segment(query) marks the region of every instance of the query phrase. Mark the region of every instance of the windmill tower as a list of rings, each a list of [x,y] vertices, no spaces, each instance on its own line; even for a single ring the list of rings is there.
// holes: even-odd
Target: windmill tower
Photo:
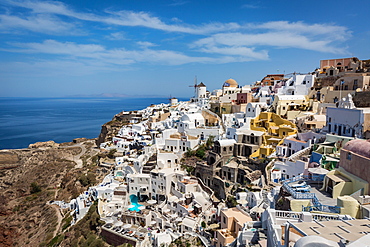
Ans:
[[[197,95],[197,86],[198,88],[197,83],[197,76],[195,76],[194,81],[194,85],[190,85],[189,87],[194,87],[194,97],[197,98],[198,98]]]

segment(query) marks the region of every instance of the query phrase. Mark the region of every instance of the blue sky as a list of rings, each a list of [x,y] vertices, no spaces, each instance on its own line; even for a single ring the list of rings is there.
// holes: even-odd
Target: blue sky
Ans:
[[[304,73],[312,71],[319,66],[320,59],[327,59],[356,56],[361,59],[370,59],[370,41],[370,1],[364,0],[351,3],[343,0],[330,1],[272,0],[262,1],[232,0],[228,1],[146,0],[112,0],[100,1],[88,0],[68,1],[0,0],[0,97],[58,97],[72,95],[92,95],[106,93],[186,97],[192,96],[194,90],[188,86],[193,84],[195,76],[206,85],[209,90],[220,88],[225,80],[232,78],[242,85],[250,84],[263,78],[266,74],[299,72]]]

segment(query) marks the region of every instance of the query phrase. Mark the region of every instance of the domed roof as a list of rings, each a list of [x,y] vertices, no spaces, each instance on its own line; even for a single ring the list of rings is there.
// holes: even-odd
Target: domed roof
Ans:
[[[365,157],[370,158],[370,140],[361,140],[355,139],[357,140],[354,140],[347,142],[343,148],[344,149],[350,151],[354,153]]]
[[[223,87],[237,87],[238,85],[238,84],[235,80],[230,78],[231,79],[226,80],[223,85]]]

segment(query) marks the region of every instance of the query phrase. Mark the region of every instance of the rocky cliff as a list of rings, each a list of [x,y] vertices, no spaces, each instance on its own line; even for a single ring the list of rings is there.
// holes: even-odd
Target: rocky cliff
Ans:
[[[32,144],[28,149],[12,150],[0,150],[0,246],[46,246],[57,236],[66,225],[65,221],[69,214],[60,210],[57,206],[47,203],[52,200],[63,200],[68,202],[94,183],[98,182],[108,171],[97,166],[96,163],[99,158],[99,151],[94,144],[95,140],[79,140],[79,143],[70,143],[58,144],[51,141]],[[95,180],[87,184],[82,182],[90,173]]]
[[[96,145],[99,147],[101,143],[108,142],[106,141],[111,141],[113,137],[117,134],[121,127],[128,124],[132,121],[135,120],[139,120],[139,122],[142,118],[142,115],[140,114],[136,111],[133,111],[129,112],[122,112],[118,114],[115,115],[112,120],[102,125],[101,131],[96,141]]]

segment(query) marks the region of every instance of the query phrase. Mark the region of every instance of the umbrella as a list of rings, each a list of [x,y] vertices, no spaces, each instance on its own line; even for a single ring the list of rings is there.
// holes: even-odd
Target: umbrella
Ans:
[[[114,226],[122,226],[123,224],[123,222],[121,221],[119,221],[115,223]]]
[[[247,204],[248,202],[248,201],[244,199],[239,199],[241,200],[237,200],[237,203],[242,204]]]
[[[215,229],[220,227],[220,225],[218,224],[214,224],[216,223],[209,225],[208,228],[211,229]]]
[[[256,206],[254,207],[249,211],[257,213],[262,213],[266,210],[264,209]]]
[[[133,227],[132,226],[132,224],[126,224],[122,227],[126,229]]]
[[[313,174],[327,174],[329,171],[323,168],[319,167],[315,168],[309,168],[308,171]]]
[[[114,222],[114,220],[110,218],[109,218],[108,219],[104,221],[108,224],[110,224]]]
[[[148,200],[147,203],[150,204],[156,204],[158,202],[155,200]]]

